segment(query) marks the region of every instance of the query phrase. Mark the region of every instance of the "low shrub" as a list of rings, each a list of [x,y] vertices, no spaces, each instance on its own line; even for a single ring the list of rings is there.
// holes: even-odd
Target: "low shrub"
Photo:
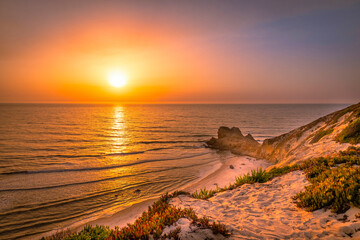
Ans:
[[[345,151],[341,151],[339,155],[342,156],[355,156],[360,157],[360,147],[357,147],[351,146]]]
[[[360,169],[357,167],[352,167],[347,165],[344,165],[331,169],[327,169],[318,174],[313,178],[308,179],[313,183],[305,188],[305,190],[299,193],[293,198],[297,200],[297,205],[306,209],[312,211],[325,207],[331,207],[332,211],[338,213],[344,212],[350,207],[350,203],[356,206],[360,206]]]
[[[294,198],[296,201],[297,206],[305,208],[306,210],[313,211],[325,207],[330,207],[333,212],[340,213],[346,211],[351,205],[360,206],[360,168],[356,165],[360,165],[360,148],[355,148],[353,147],[335,157],[327,158],[322,157],[320,158],[311,159],[303,163],[301,166],[305,173],[307,178],[312,184],[306,187],[305,190],[297,194]]]
[[[334,130],[335,129],[331,127],[325,130],[323,129],[319,130],[317,134],[315,134],[315,135],[310,142],[311,144],[314,143],[318,142],[320,139],[327,135],[331,134]]]
[[[336,139],[338,142],[347,143],[356,144],[360,143],[360,117],[351,122],[346,128],[345,127],[339,135],[337,135]]]
[[[161,238],[162,239],[169,239],[180,240],[179,234],[181,231],[181,227],[177,227],[177,228],[171,231],[167,234],[162,235]]]
[[[228,230],[226,228],[224,224],[213,222],[210,228],[213,232],[215,234],[219,233],[225,236],[229,236],[230,234]]]
[[[215,190],[208,190],[205,188],[201,189],[200,188],[199,193],[197,190],[191,195],[195,198],[200,199],[204,199],[204,200],[209,198],[213,196],[213,195],[219,191]]]
[[[41,240],[63,240],[67,237],[71,235],[72,233],[70,229],[66,229],[66,230],[59,231],[52,235],[47,237],[42,237]]]
[[[229,236],[230,234],[228,230],[226,229],[225,225],[220,223],[221,222],[216,223],[216,222],[211,223],[209,219],[210,218],[205,217],[201,217],[203,218],[198,219],[198,223],[199,227],[204,228],[208,228],[212,230],[214,234],[218,234],[219,233],[223,235],[224,236]]]
[[[234,184],[230,184],[227,186],[213,190],[207,190],[206,188],[202,189],[198,192],[199,191],[195,191],[192,195],[192,197],[199,199],[205,200],[213,196],[217,193],[222,192],[229,190],[231,190],[244,184],[263,183],[268,181],[274,178],[275,177],[300,169],[300,165],[293,165],[289,166],[281,167],[279,168],[275,167],[271,169],[268,171],[263,170],[262,168],[258,168],[255,170],[251,170],[251,172],[244,175],[243,176],[235,177],[235,182]]]
[[[109,237],[106,239],[110,240],[141,239],[148,239],[151,234],[154,239],[160,239],[165,226],[169,226],[175,223],[181,218],[185,217],[192,220],[194,224],[204,225],[191,208],[187,208],[183,209],[174,207],[168,203],[168,200],[181,194],[189,194],[185,192],[175,192],[171,195],[167,194],[163,195],[159,200],[149,207],[148,211],[144,212],[141,217],[136,220],[134,224],[129,224],[121,229],[117,229],[111,232]],[[212,229],[214,224],[215,224],[214,230],[220,229],[216,223],[207,223],[205,227]],[[221,231],[226,235],[227,231]],[[225,229],[225,226],[222,227]]]
[[[53,235],[48,237],[44,237],[40,239],[44,240],[88,240],[86,239],[95,240],[101,240],[106,239],[109,235],[111,231],[110,231],[109,227],[100,225],[96,225],[95,227],[91,226],[85,226],[81,231],[77,233],[73,233],[69,230],[60,231]]]
[[[154,239],[159,239],[165,226],[168,226],[173,224],[181,218],[184,217],[190,217],[194,222],[197,218],[195,214],[192,209],[184,210],[171,206],[168,202],[172,195],[165,194],[157,201],[153,205],[148,208],[149,211],[143,212],[142,216],[137,219],[133,224],[128,224],[128,226],[112,231],[107,239],[117,240],[128,239],[148,239],[149,235],[152,235]]]
[[[238,177],[235,178],[235,184],[236,186],[240,186],[246,183],[247,183],[251,184],[256,182],[261,183],[268,181],[268,176],[265,170],[262,170],[262,168],[259,168],[255,170],[251,170],[251,174],[249,173],[246,174],[242,176]]]

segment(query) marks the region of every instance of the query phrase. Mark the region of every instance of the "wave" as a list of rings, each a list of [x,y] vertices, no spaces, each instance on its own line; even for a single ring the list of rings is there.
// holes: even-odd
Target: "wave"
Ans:
[[[183,140],[185,141],[141,141],[136,143],[139,144],[162,144],[173,143],[171,144],[178,143],[197,143],[202,141],[190,141],[192,140],[187,141]]]
[[[27,171],[20,171],[6,172],[0,174],[2,175],[23,174],[34,174],[47,173],[68,172],[72,172],[91,171],[95,171],[112,169],[131,166],[149,163],[153,162],[168,161],[176,160],[185,159],[201,156],[205,155],[210,153],[203,153],[194,155],[175,158],[165,159],[156,159],[140,161],[126,164],[119,165],[115,165],[99,167],[78,168],[70,169],[54,169]]]
[[[213,137],[213,135],[205,134],[196,134],[192,135],[186,135],[176,136],[181,138],[194,137]]]
[[[16,234],[20,230],[33,229],[44,225],[48,225],[54,223],[62,222],[92,214],[95,212],[101,211],[103,208],[112,204],[116,201],[115,197],[114,200],[103,202],[98,202],[97,204],[93,204],[91,208],[86,211],[76,210],[71,214],[64,214],[55,218],[51,215],[39,216],[37,218],[33,218],[10,223],[8,222],[0,223],[0,236],[5,234],[9,235]],[[30,212],[41,210],[41,209],[56,208],[77,202],[91,199],[113,194],[118,194],[121,192],[131,190],[143,186],[152,185],[152,182],[146,182],[138,184],[133,184],[132,186],[124,188],[117,188],[113,189],[89,194],[86,196],[70,198],[46,203],[47,204],[34,205],[22,206],[17,209],[3,213],[0,213],[0,216],[6,217],[7,216],[17,214],[26,214]],[[155,183],[166,183],[171,181],[159,181]],[[15,239],[13,237],[9,239]]]
[[[148,151],[136,151],[134,152],[127,152],[113,153],[105,154],[106,157],[107,156],[122,156],[131,155],[142,154]],[[104,155],[100,155],[103,156],[104,156]]]
[[[193,164],[187,166],[175,167],[153,171],[149,171],[141,172],[137,174],[125,175],[116,177],[106,178],[90,181],[82,182],[78,182],[66,184],[47,186],[42,187],[26,188],[5,189],[0,189],[0,192],[9,192],[22,191],[26,191],[41,190],[58,188],[72,186],[88,184],[97,183],[107,181],[115,180],[129,177],[145,175],[146,174],[157,173],[169,171],[177,169],[183,169],[205,165],[215,161],[217,160],[211,160],[213,161],[208,161],[203,163]]]
[[[34,211],[41,209],[60,206],[71,203],[77,202],[102,196],[115,193],[119,194],[119,193],[127,190],[136,189],[142,186],[152,185],[153,183],[154,182],[147,181],[143,182],[129,185],[125,187],[119,187],[101,191],[93,192],[86,195],[67,198],[51,201],[45,202],[47,203],[31,204],[18,206],[10,210],[5,212],[1,212],[0,215],[2,217],[10,215],[17,214]],[[159,181],[155,183],[169,182],[167,181]],[[3,226],[5,225],[0,225],[0,230]]]
[[[29,214],[29,212],[37,211],[43,209],[48,209],[46,215],[42,214],[39,215],[35,218],[28,219],[20,218],[18,220],[11,223],[5,222],[0,223],[0,236],[5,239],[5,235],[9,239],[14,239],[18,238],[21,231],[31,229],[35,231],[25,233],[25,235],[21,235],[21,237],[27,237],[49,231],[40,227],[50,225],[53,229],[59,226],[53,226],[53,224],[68,222],[70,220],[82,221],[88,217],[94,216],[94,214],[98,213],[109,207],[109,205],[120,204],[124,204],[124,201],[118,202],[119,199],[115,197],[107,200],[108,201],[99,201],[91,205],[92,207],[85,210],[81,209],[74,209],[71,214],[64,213],[54,218],[55,214],[50,214],[51,210],[47,208],[59,208],[72,203],[94,198],[101,197],[105,195],[121,194],[121,192],[127,191],[131,191],[140,187],[149,186],[153,186],[155,182],[147,182],[145,183],[137,184],[130,187],[114,189],[90,194],[81,198],[76,198],[64,199],[59,201],[55,201],[51,204],[37,205],[38,206],[33,205],[32,208],[23,209],[20,208],[14,211],[10,211],[4,214],[0,213],[0,216],[5,216],[17,214]],[[165,191],[169,187],[173,185],[174,181],[172,180],[156,181],[157,189],[150,189],[154,193],[159,194]],[[184,181],[189,182],[194,180],[194,178],[185,178]],[[142,198],[142,202],[146,200],[146,198]],[[183,181],[177,180],[178,184]]]
[[[168,148],[164,147],[165,148],[154,148],[142,151],[126,152],[111,153],[103,154],[93,154],[73,155],[62,154],[44,155],[34,155],[30,157],[33,159],[37,159],[42,158],[40,159],[47,158],[70,158],[68,159],[77,158],[95,158],[109,156],[122,156],[133,155],[142,154],[146,152],[156,151],[161,150],[170,149],[172,148]],[[27,157],[27,155],[26,154],[20,155],[19,154],[15,157],[16,156],[7,156],[1,157],[4,159],[10,159]]]

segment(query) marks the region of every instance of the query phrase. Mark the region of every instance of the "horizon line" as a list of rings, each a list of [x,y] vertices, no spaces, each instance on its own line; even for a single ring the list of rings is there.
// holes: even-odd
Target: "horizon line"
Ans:
[[[121,104],[128,105],[164,105],[193,104],[205,105],[208,104],[220,104],[224,105],[239,104],[245,104],[252,105],[260,104],[264,105],[269,104],[295,104],[293,105],[300,104],[347,104],[352,105],[360,102],[214,102],[208,101],[210,102],[200,101],[195,102],[183,101],[173,101],[151,102],[112,102],[114,101],[108,102],[94,101],[90,102],[82,101],[73,101],[75,102],[67,101],[51,101],[47,102],[43,101],[35,101],[33,102],[0,102],[0,104],[85,104],[92,104],[97,105],[95,104],[104,105],[117,105]]]

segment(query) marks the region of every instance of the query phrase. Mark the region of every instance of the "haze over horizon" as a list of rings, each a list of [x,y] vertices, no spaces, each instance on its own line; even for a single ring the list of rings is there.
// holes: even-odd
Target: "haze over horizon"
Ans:
[[[360,1],[177,1],[44,1],[5,0],[0,2],[0,102],[85,102],[204,103],[357,103],[360,99]],[[127,84],[120,87],[110,86],[107,75],[112,71],[119,71],[127,76]]]

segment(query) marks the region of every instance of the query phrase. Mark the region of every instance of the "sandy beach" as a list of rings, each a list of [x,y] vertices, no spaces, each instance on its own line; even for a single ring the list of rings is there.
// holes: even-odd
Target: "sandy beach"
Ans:
[[[214,171],[200,179],[190,184],[184,186],[184,188],[178,190],[182,190],[192,192],[201,188],[214,189],[217,187],[215,186],[223,187],[235,181],[235,177],[245,174],[249,172],[253,169],[261,168],[265,169],[267,167],[271,165],[271,164],[264,160],[258,160],[254,158],[245,156],[234,156],[235,157],[230,158]],[[135,221],[151,204],[157,200],[156,198],[139,203],[135,204],[129,207],[110,216],[105,217],[86,223],[93,225],[105,225],[114,228],[115,226],[122,227],[127,225],[127,223],[131,223]],[[75,228],[81,230],[82,225]],[[234,168],[230,168],[231,165]]]

